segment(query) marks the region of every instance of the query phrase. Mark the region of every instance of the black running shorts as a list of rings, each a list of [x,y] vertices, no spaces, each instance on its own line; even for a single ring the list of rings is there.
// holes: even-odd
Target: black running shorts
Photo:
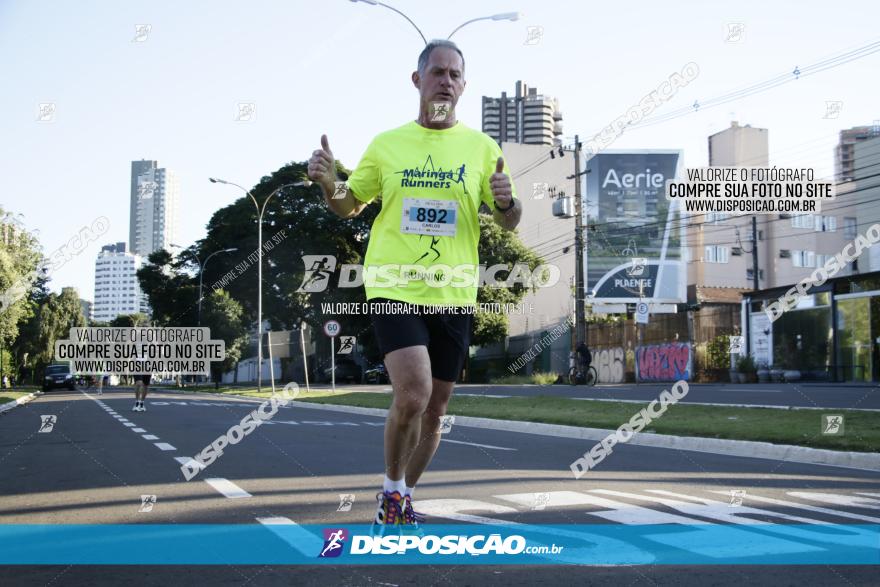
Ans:
[[[399,301],[382,298],[374,298],[368,301],[370,313],[381,352],[385,355],[399,349],[412,346],[426,346],[430,357],[432,377],[446,382],[456,382],[461,371],[468,351],[471,335],[473,316],[467,308],[440,308],[421,306]]]

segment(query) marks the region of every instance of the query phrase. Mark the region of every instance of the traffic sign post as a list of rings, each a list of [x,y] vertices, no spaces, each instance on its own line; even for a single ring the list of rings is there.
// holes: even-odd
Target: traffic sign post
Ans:
[[[333,320],[329,320],[324,325],[323,329],[325,334],[331,338],[331,382],[332,392],[335,393],[335,337],[339,334],[341,327],[337,321]]]
[[[637,324],[648,324],[649,320],[649,307],[647,302],[639,301],[636,306],[635,320]]]

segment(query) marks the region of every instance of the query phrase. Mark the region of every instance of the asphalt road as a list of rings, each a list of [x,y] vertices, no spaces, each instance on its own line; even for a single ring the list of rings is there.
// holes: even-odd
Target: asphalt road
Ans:
[[[4,524],[258,524],[267,518],[333,526],[369,523],[375,511],[375,495],[382,480],[382,418],[300,406],[283,408],[273,419],[234,446],[191,481],[185,482],[178,459],[186,461],[240,420],[260,402],[167,392],[152,393],[146,413],[133,413],[131,394],[116,391],[97,396],[76,392],[52,392],[0,416],[0,521]],[[415,494],[417,508],[429,515],[431,523],[618,524],[733,524],[745,527],[756,520],[775,524],[792,523],[880,524],[880,472],[624,445],[581,480],[574,480],[568,465],[593,445],[582,441],[454,425]],[[774,566],[771,552],[764,566],[670,566],[638,565],[614,567],[529,566],[327,567],[229,565],[212,566],[130,566],[8,566],[0,568],[0,585],[196,585],[412,585],[742,585],[878,585],[880,568],[865,566]],[[39,432],[45,414],[57,417],[51,432]],[[339,511],[342,494],[355,496],[350,511]],[[151,511],[143,511],[143,494],[157,497]],[[807,547],[794,540],[792,548]]]
[[[880,386],[803,383],[729,384],[705,384],[689,383],[689,393],[680,401],[684,403],[714,405],[741,405],[771,407],[831,408],[873,410],[880,410]],[[671,383],[644,383],[640,384],[600,384],[593,387],[564,385],[499,385],[465,384],[457,385],[455,393],[459,395],[476,395],[488,397],[518,397],[543,395],[587,400],[634,401],[642,403],[656,399],[661,390],[668,389]],[[364,391],[391,391],[387,385],[337,385],[337,389]]]

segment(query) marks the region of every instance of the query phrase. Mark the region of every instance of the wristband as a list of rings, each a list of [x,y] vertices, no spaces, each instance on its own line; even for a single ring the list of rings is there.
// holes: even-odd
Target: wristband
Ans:
[[[512,197],[509,205],[505,208],[500,208],[497,203],[497,200],[494,204],[495,209],[501,212],[506,212],[512,209],[515,205],[515,199]]]

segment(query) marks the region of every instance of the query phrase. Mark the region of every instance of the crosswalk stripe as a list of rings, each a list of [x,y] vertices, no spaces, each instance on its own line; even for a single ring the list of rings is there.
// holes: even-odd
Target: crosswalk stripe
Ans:
[[[835,505],[853,507],[859,507],[869,509],[880,509],[880,500],[861,497],[815,492],[789,491],[786,493],[793,497],[803,499],[828,503]]]
[[[314,557],[319,553],[323,543],[322,539],[301,528],[298,524],[286,517],[258,517],[256,520],[277,536],[292,546],[302,554],[307,556]]]
[[[252,497],[252,495],[227,479],[223,478],[208,478],[204,480],[207,483],[227,498],[245,498]]]
[[[842,517],[864,521],[872,523],[880,523],[880,518],[847,512],[790,501],[749,494],[747,497],[749,501],[758,501],[775,505],[800,509]],[[712,490],[713,493],[725,494],[725,491]]]

